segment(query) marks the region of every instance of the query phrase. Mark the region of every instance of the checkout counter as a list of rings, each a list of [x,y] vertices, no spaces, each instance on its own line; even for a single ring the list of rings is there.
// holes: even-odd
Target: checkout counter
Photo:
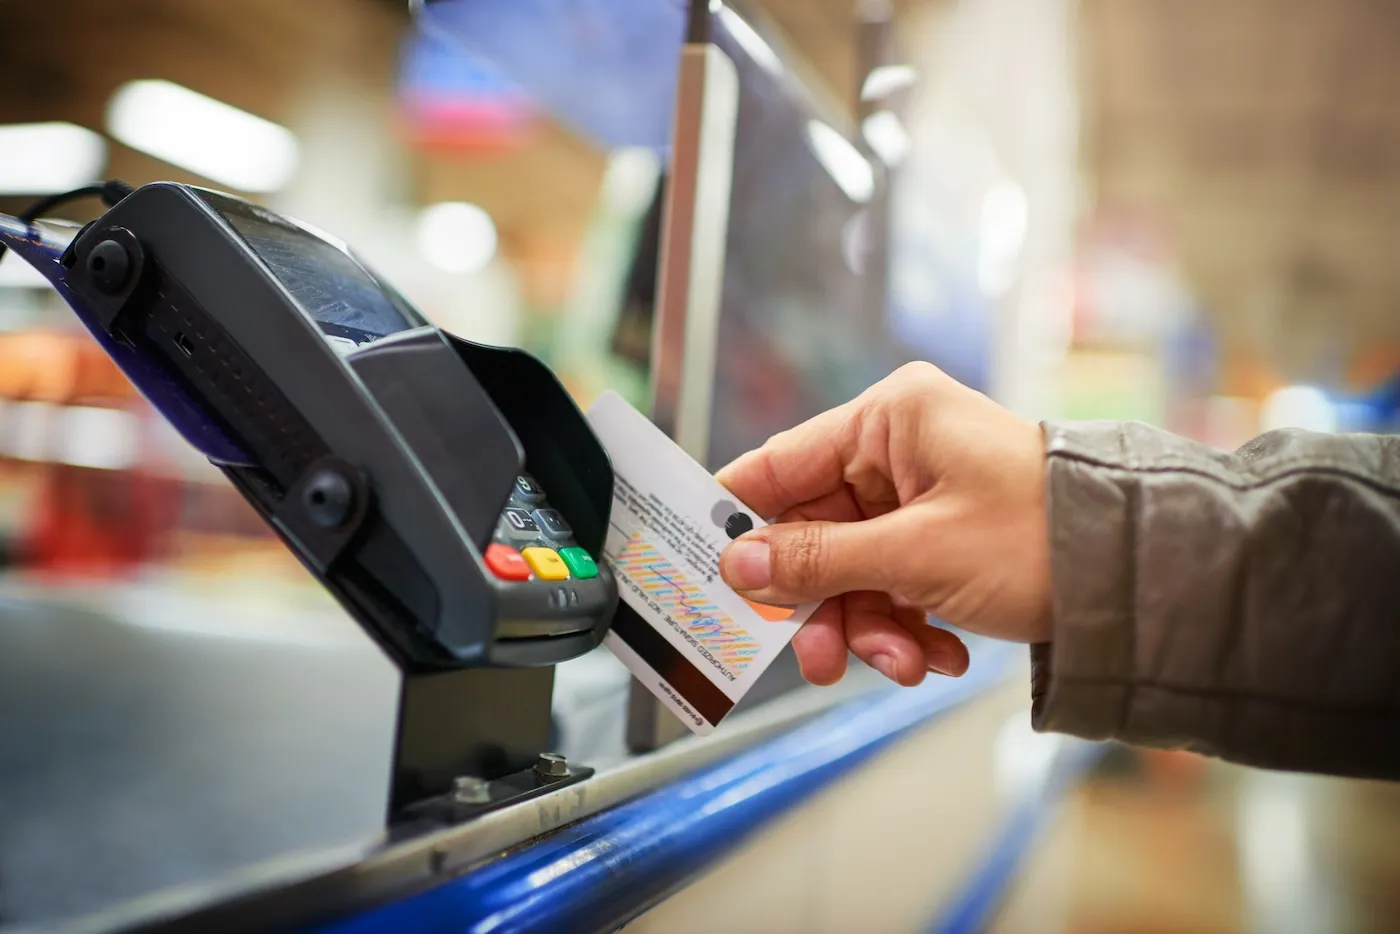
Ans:
[[[973,877],[1012,807],[998,786],[995,741],[1002,723],[1026,706],[1021,653],[979,643],[969,676],[901,692],[861,669],[835,689],[795,689],[737,714],[711,737],[680,740],[650,753],[630,754],[623,741],[629,674],[603,650],[560,665],[554,694],[559,751],[596,773],[571,787],[406,840],[383,828],[399,673],[356,625],[330,603],[278,614],[273,594],[263,601],[187,591],[171,583],[59,592],[10,582],[0,590],[0,710],[5,711],[5,766],[0,772],[0,866],[5,930],[393,930],[610,930],[631,919],[634,931],[708,930],[721,910],[728,930],[850,930],[863,919],[896,930],[917,929],[950,905]],[[884,755],[882,768],[861,768]]]

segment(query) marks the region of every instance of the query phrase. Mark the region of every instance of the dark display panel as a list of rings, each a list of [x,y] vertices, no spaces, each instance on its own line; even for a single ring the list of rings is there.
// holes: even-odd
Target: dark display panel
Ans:
[[[338,349],[348,350],[398,332],[424,326],[427,322],[388,287],[376,279],[343,245],[285,218],[252,205],[204,193],[204,200],[222,216],[290,293],[305,313],[314,320]]]

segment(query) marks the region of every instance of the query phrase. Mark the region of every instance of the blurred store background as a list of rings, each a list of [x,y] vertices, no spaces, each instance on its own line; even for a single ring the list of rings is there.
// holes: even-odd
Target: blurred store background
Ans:
[[[1378,0],[765,0],[743,6],[757,43],[781,36],[891,188],[885,328],[906,346],[1031,417],[1143,419],[1228,449],[1271,427],[1389,431],[1400,425],[1400,131],[1400,3]],[[51,4],[0,0],[0,212],[17,213],[37,197],[112,176],[135,184],[167,178],[240,193],[345,239],[436,324],[475,340],[523,346],[551,363],[583,404],[607,387],[646,403],[646,313],[656,284],[645,268],[667,153],[644,144],[610,145],[475,49],[414,21],[404,0],[69,0],[58,18]],[[167,625],[335,628],[338,614],[213,468],[197,459],[137,396],[38,277],[10,254],[0,268],[0,589],[62,603],[211,606],[220,613],[168,613]],[[1248,773],[1182,755],[1117,756],[1074,796],[1035,850],[999,926],[1007,931],[1400,931],[1400,795],[1387,786]],[[481,0],[504,20],[528,16],[532,3]],[[63,216],[79,223],[96,215],[80,204]],[[871,36],[890,45],[872,59]]]

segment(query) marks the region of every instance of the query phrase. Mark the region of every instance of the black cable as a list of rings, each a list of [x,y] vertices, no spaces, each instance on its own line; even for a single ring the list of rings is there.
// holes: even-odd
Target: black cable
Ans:
[[[35,202],[17,216],[21,220],[31,225],[42,215],[56,207],[84,198],[97,197],[110,209],[134,191],[133,187],[117,179],[113,179],[104,182],[48,196]],[[0,258],[3,258],[6,247],[0,243]]]

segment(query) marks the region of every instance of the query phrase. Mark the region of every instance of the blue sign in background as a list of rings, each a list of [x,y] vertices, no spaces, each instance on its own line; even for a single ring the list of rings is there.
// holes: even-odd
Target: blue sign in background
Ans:
[[[502,80],[516,84],[544,110],[606,147],[637,146],[665,147],[668,141],[680,50],[685,36],[686,0],[438,0],[420,5],[417,14],[422,30],[437,40],[453,44]]]
[[[400,64],[399,89],[404,96],[443,99],[498,100],[524,102],[526,96],[520,88],[461,47],[458,43],[436,31],[420,29],[409,36],[404,45]]]

